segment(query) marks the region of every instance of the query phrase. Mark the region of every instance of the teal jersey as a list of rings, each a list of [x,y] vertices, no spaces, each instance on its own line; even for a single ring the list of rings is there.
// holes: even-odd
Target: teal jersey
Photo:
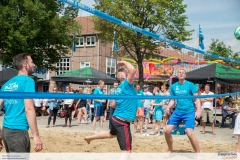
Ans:
[[[198,90],[198,88],[191,82],[185,80],[183,84],[179,84],[179,82],[174,83],[171,87],[171,88],[170,92],[171,96],[179,96],[177,97],[184,96],[193,96]],[[178,99],[176,100],[177,102],[175,111],[179,113],[185,114],[187,113],[194,112],[195,110],[195,105],[193,99]]]
[[[29,125],[27,119],[25,110],[24,99],[4,99],[4,103],[5,113],[3,123],[3,127],[15,130],[27,130],[29,129]],[[1,91],[10,92],[35,92],[35,83],[33,79],[27,76],[23,75],[17,75],[5,83],[2,87]]]
[[[135,117],[136,117],[137,105],[137,100],[131,99],[118,99],[116,101],[116,108],[114,112],[113,116],[115,116],[132,121],[134,121]],[[115,95],[127,96],[125,97],[127,98],[128,95],[137,95],[133,84],[129,84],[128,80],[126,78],[118,87],[114,92],[114,96]]]
[[[142,108],[143,107],[143,103],[141,99],[138,99],[138,108]],[[138,96],[144,96],[144,94],[142,90],[139,90],[137,93]]]
[[[93,93],[94,94],[100,94],[100,95],[104,94],[103,90],[99,89],[101,88],[96,88]],[[102,102],[98,102],[94,101],[94,106],[102,106]]]

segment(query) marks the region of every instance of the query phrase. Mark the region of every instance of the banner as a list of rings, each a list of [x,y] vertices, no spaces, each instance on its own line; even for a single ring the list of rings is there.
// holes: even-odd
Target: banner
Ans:
[[[152,79],[161,77],[165,77],[170,78],[170,76],[176,76],[179,68],[183,68],[188,72],[192,71],[196,69],[204,67],[210,65],[208,64],[191,64],[186,62],[182,62],[175,64],[157,64],[150,62],[147,61],[143,62],[143,75],[144,79],[147,79],[152,78]],[[136,72],[137,72],[135,78],[139,78],[139,71],[137,66],[135,64]],[[133,62],[132,64],[134,65]]]

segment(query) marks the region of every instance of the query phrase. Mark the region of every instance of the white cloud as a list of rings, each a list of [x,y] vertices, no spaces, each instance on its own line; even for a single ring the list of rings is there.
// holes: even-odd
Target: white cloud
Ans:
[[[236,39],[231,39],[233,40],[226,40],[225,42],[226,46],[230,46],[233,51],[236,52],[240,52],[240,41]]]

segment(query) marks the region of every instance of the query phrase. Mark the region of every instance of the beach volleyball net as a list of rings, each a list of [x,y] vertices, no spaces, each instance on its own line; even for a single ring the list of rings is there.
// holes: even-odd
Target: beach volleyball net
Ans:
[[[89,67],[106,70],[106,74],[101,78],[106,78],[106,76],[110,74],[110,78],[115,78],[117,58],[113,57],[120,51],[122,46],[118,46],[118,40],[117,35],[122,33],[116,31],[118,27],[129,30],[134,35],[143,35],[147,38],[151,38],[152,42],[159,45],[159,58],[147,60],[143,62],[145,83],[162,81],[164,83],[169,83],[170,87],[174,81],[177,81],[177,72],[179,68],[183,68],[188,72],[212,65],[211,64],[225,61],[230,63],[232,62],[240,64],[240,61],[219,56],[187,45],[167,38],[160,34],[151,32],[146,29],[139,28],[131,23],[112,16],[73,0],[60,0],[61,2],[79,9],[80,13],[79,12],[80,17],[74,19],[82,25],[81,31],[81,35],[73,35],[73,50],[70,57],[64,59],[55,65],[61,68],[56,74],[56,76],[69,72],[68,75],[88,74],[86,73],[81,73],[73,72],[73,66],[77,65],[81,67]],[[125,99],[129,97],[99,95],[84,95],[86,94],[79,95],[59,93],[10,93],[1,92],[1,98],[46,98],[44,97],[53,98],[81,98],[92,99],[96,98],[111,99]],[[112,42],[95,43],[100,38],[87,35],[98,32],[94,30],[94,21],[100,22],[101,20],[106,23],[110,23],[112,28]],[[237,77],[238,71],[234,70],[232,74],[229,75],[225,74],[232,70],[229,66],[223,67],[219,66],[218,68],[223,71],[217,73],[221,80],[220,82],[231,84],[235,84]],[[229,92],[219,92],[215,80],[204,76],[200,72],[196,72],[192,77],[198,77],[202,80],[196,83],[210,83],[214,85],[214,93],[224,93]],[[238,95],[238,85],[234,86],[231,94],[216,94],[211,97],[223,97],[231,95],[234,96]],[[137,65],[132,57],[125,54],[124,56],[119,58],[127,61],[133,64],[137,69]],[[201,98],[199,97],[157,97],[160,99]],[[208,62],[204,61],[204,56],[215,58],[219,60],[215,62]],[[97,44],[98,45],[97,50],[100,50],[101,55],[97,55],[97,52],[92,50],[86,49],[86,47],[90,48]],[[156,97],[144,97],[129,96],[130,99],[156,99]],[[224,81],[222,75],[235,81],[231,83]],[[88,63],[90,59],[98,58],[97,63]],[[88,84],[87,80],[91,81],[95,78],[87,77],[84,84]],[[68,83],[75,83],[71,78]],[[138,81],[139,76],[137,72],[136,81]],[[211,72],[209,69],[205,72]],[[110,84],[114,81],[111,81],[107,84]],[[76,60],[72,60],[74,56]],[[206,78],[204,81],[202,77]],[[101,56],[104,60],[100,59]],[[69,64],[65,62],[71,62]]]

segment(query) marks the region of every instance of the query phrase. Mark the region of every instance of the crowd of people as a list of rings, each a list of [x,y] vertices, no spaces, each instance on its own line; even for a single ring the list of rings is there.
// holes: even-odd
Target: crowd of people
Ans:
[[[107,100],[93,99],[33,99],[36,113],[37,116],[48,116],[47,127],[55,127],[57,117],[65,118],[65,124],[63,124],[63,127],[71,127],[72,120],[77,120],[78,125],[83,123],[87,124],[92,123],[93,125],[93,130],[96,134],[96,122],[99,121],[100,125],[100,130],[104,129],[103,128],[103,123],[108,119],[107,115],[111,118],[114,112],[115,108],[112,107],[112,99]],[[160,129],[160,123],[164,122],[163,123],[163,128],[164,128],[169,117],[166,113],[166,108],[169,100],[165,99],[161,101],[162,100],[152,100],[148,99],[144,100],[138,100],[138,108],[135,120],[134,121],[134,134],[140,129],[140,133],[146,132],[148,128],[147,127],[149,123],[152,124],[152,130],[149,135],[160,134],[160,130],[156,134],[155,130],[155,123],[157,123]],[[108,93],[104,84],[104,81],[100,80],[96,89],[91,90],[90,88],[80,88],[79,90],[75,90],[70,86],[66,86],[65,89],[55,87],[49,92],[56,93],[79,94],[106,94],[113,95],[115,90],[119,84],[118,82],[114,82],[112,89],[110,89]],[[135,88],[137,95],[144,96],[154,96],[152,95],[161,96],[170,96],[168,84],[163,84],[160,90],[157,86],[153,89],[153,93],[149,91],[149,86],[144,84],[142,92],[139,84],[135,84]],[[52,126],[49,124],[53,118]],[[111,124],[109,122],[109,129],[111,128]],[[109,114],[106,113],[109,112]]]
[[[111,138],[117,137],[120,148],[124,153],[129,153],[132,148],[132,137],[130,128],[130,124],[134,123],[134,133],[138,132],[142,133],[147,131],[147,127],[150,122],[152,123],[151,135],[161,135],[161,122],[169,153],[173,151],[173,140],[171,134],[174,128],[183,123],[186,127],[186,133],[195,152],[200,152],[200,147],[197,139],[194,134],[195,121],[202,115],[202,134],[205,134],[206,123],[208,118],[211,125],[213,135],[216,134],[214,129],[213,116],[213,104],[214,98],[212,98],[213,92],[210,92],[210,86],[206,84],[202,93],[200,93],[198,88],[192,83],[186,80],[186,71],[180,68],[177,74],[179,81],[175,83],[170,87],[164,83],[161,88],[155,87],[152,94],[148,85],[143,85],[143,92],[139,84],[134,84],[134,80],[136,72],[135,68],[129,63],[125,61],[118,61],[118,68],[117,77],[121,83],[114,82],[112,89],[107,93],[104,81],[100,80],[97,87],[93,90],[86,88],[81,88],[74,93],[71,86],[67,86],[63,89],[59,88],[53,88],[52,92],[56,93],[75,94],[94,94],[95,96],[106,94],[118,96],[125,96],[125,99],[110,99],[108,100],[99,98],[89,99],[29,99],[0,99],[0,105],[4,104],[5,112],[2,130],[0,137],[0,148],[3,148],[3,142],[7,152],[30,152],[30,141],[28,133],[29,127],[32,133],[35,146],[35,151],[41,151],[43,145],[39,135],[36,119],[36,113],[41,116],[48,115],[47,128],[49,128],[52,120],[54,128],[56,123],[57,115],[65,118],[65,123],[63,127],[71,127],[72,120],[76,119],[78,124],[92,122],[92,126],[94,134],[84,138],[89,145],[92,140],[98,139]],[[29,54],[23,53],[14,57],[13,61],[14,65],[18,70],[18,74],[3,85],[2,91],[21,92],[35,92],[35,87],[33,79],[27,77],[32,74],[35,66]],[[230,128],[234,128],[235,135],[240,135],[240,129],[238,125],[235,126],[235,121],[240,124],[240,116],[236,117],[236,111],[229,106],[231,98],[226,96],[225,101],[222,105],[222,125],[219,127],[223,127],[226,117],[232,117],[232,122]],[[109,109],[109,130],[103,130],[103,123],[107,118],[107,112]],[[157,97],[148,99],[141,98],[137,100],[129,98],[127,96],[153,96]],[[209,95],[209,98],[188,98],[188,96],[194,96],[199,95]],[[240,152],[240,136],[239,136],[238,145],[235,151]],[[100,132],[97,132],[95,124],[99,121]],[[173,99],[163,98],[165,96],[173,96]],[[157,123],[157,132],[154,131]]]

